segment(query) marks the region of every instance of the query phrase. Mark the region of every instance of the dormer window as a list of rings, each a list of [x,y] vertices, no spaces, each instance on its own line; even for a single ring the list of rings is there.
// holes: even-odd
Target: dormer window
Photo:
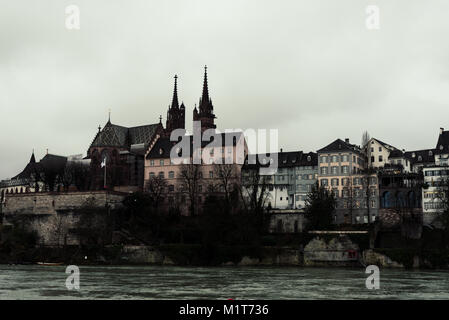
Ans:
[[[307,159],[308,162],[312,161],[311,160],[311,156],[308,156]]]
[[[295,163],[296,161],[296,159],[292,159],[292,163]]]
[[[443,145],[440,145],[440,150],[443,150],[444,146],[443,148]]]
[[[422,161],[422,156],[418,156],[418,161]]]
[[[412,154],[412,158],[415,158],[416,156],[414,152]]]
[[[429,154],[430,157],[431,155],[432,157],[433,153],[430,149]]]
[[[163,150],[161,147],[159,150],[159,154],[162,155],[163,154]]]

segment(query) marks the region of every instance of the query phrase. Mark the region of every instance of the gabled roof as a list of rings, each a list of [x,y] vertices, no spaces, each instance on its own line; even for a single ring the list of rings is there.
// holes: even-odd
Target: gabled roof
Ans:
[[[336,139],[335,141],[328,145],[317,151],[318,153],[327,152],[332,152],[349,151],[358,153],[362,153],[359,147],[355,145],[346,142],[340,139]]]
[[[37,164],[34,159],[34,153],[32,158],[23,171],[10,180],[17,180],[30,179],[34,173],[39,172],[43,170],[50,170],[56,172],[61,172],[65,166],[67,161],[67,157],[50,154],[45,155],[45,157],[40,160]]]
[[[435,147],[435,152],[438,154],[445,153],[449,153],[449,131],[442,131],[439,136],[436,148]]]
[[[162,124],[159,123],[134,127],[129,128],[113,124],[109,121],[100,132],[98,132],[95,138],[90,147],[119,147],[129,149],[131,145],[138,144],[143,144],[148,145],[156,132],[158,127]]]
[[[375,140],[385,148],[387,149],[394,150],[398,150],[397,148],[380,140],[376,138],[371,138],[374,140]]]
[[[404,156],[413,164],[411,165],[420,164],[420,163],[425,164],[434,163],[435,161],[434,154],[435,156],[435,149],[426,149],[422,150],[410,151],[405,152]]]
[[[170,158],[170,154],[171,148],[179,142],[172,141],[167,137],[160,137],[156,142],[148,154],[146,158],[148,159],[155,158]],[[232,146],[236,146],[238,140],[245,137],[244,136],[243,132],[228,132],[224,133],[219,133],[212,137],[211,141],[201,141],[201,148],[203,148],[210,144],[214,139],[215,136],[221,136],[221,146],[224,147],[232,145]],[[185,136],[189,139],[190,147],[190,154],[192,157],[193,151],[193,136],[189,135],[190,136]],[[235,137],[235,139],[232,138]]]

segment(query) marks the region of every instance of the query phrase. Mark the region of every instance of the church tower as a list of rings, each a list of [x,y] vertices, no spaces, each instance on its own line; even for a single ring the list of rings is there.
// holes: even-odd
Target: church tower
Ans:
[[[203,132],[207,129],[215,129],[216,127],[214,120],[216,117],[213,112],[213,106],[212,101],[209,96],[208,88],[207,71],[207,66],[205,66],[203,89],[202,96],[199,101],[199,110],[195,107],[193,114],[193,121],[201,121],[201,132]]]
[[[166,127],[166,134],[170,137],[171,132],[176,129],[185,129],[185,107],[182,102],[180,107],[179,105],[177,91],[177,75],[173,78],[175,79],[173,96],[171,105],[169,107],[167,112]]]

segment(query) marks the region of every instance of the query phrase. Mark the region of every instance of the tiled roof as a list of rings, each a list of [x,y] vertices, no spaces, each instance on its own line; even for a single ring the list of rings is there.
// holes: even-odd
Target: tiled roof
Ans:
[[[31,178],[32,174],[46,169],[54,171],[59,172],[64,169],[67,161],[67,157],[50,154],[48,154],[37,163],[32,161],[29,162],[22,172],[15,176],[10,180],[26,180]]]
[[[91,145],[91,147],[120,147],[124,148],[129,149],[131,145],[138,144],[143,144],[148,145],[157,130],[160,123],[141,126],[133,127],[129,128],[113,124],[108,121],[104,128],[99,132],[97,134],[94,140]]]
[[[372,138],[375,140],[383,146],[388,149],[393,150],[391,149],[395,150],[399,150],[397,148],[380,140],[376,138]]]
[[[425,164],[434,163],[435,161],[434,157],[435,153],[435,149],[426,149],[422,150],[410,151],[405,152],[404,156],[414,165],[414,164],[418,164],[420,163]]]
[[[293,152],[282,152],[271,154],[261,154],[259,155],[267,157],[270,159],[276,154],[278,158],[278,167],[281,168],[293,167],[304,166],[318,166],[318,158],[317,153],[312,152],[306,153],[302,151],[295,151]],[[263,165],[258,163],[259,161],[257,157],[257,164],[249,164],[247,160],[248,160],[248,156],[246,156],[244,168],[248,168],[256,166],[256,167],[261,166],[269,166],[269,160],[267,160],[267,164]]]
[[[435,152],[438,154],[445,153],[449,153],[449,131],[443,131],[439,136]]]
[[[340,139],[337,139],[337,140],[317,151],[318,153],[323,152],[330,152],[349,151],[354,152],[361,153],[361,151],[359,147],[355,145],[346,142]]]

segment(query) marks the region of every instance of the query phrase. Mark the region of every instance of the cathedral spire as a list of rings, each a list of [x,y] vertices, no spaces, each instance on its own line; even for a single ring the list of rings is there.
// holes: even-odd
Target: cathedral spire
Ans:
[[[213,108],[212,101],[209,96],[208,86],[207,71],[207,66],[205,66],[203,85],[203,90],[202,95],[199,101],[198,112],[196,107],[193,112],[193,121],[201,121],[201,129],[203,133],[207,128],[214,129],[216,128],[214,121],[215,117],[216,118],[213,112]]]
[[[205,65],[204,70],[205,68],[204,75],[203,88],[202,97],[200,103],[200,112],[202,108],[202,106],[207,106],[209,102],[208,82],[207,77],[207,65]]]
[[[166,126],[165,133],[169,136],[172,130],[181,128],[184,129],[185,127],[185,107],[183,103],[180,108],[177,91],[177,80],[178,76],[176,74],[173,79],[175,79],[174,86],[173,96],[171,105],[169,105],[167,113]]]
[[[174,85],[174,89],[172,102],[171,107],[174,108],[179,108],[179,105],[177,93],[177,80],[178,76],[176,74],[174,77],[175,80]]]

